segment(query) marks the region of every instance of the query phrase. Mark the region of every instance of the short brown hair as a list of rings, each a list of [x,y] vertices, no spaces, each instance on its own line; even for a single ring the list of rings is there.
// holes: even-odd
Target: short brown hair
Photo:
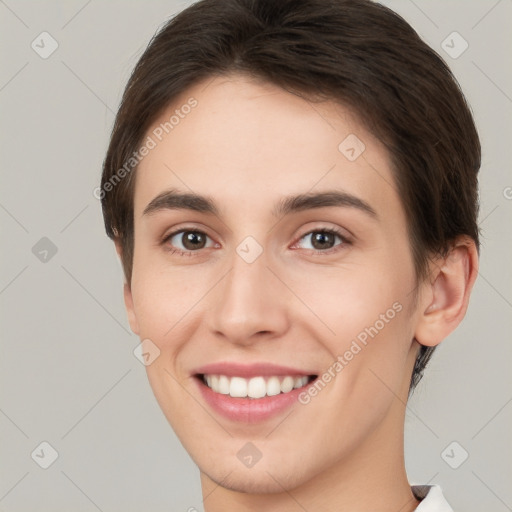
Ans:
[[[381,141],[389,151],[397,187],[407,215],[409,236],[418,281],[426,277],[429,257],[434,254],[446,254],[457,235],[469,235],[479,245],[477,176],[481,158],[480,142],[471,113],[460,87],[445,62],[426,44],[403,18],[383,5],[367,0],[202,0],[184,10],[168,22],[150,42],[130,77],[117,114],[103,168],[100,195],[107,235],[121,244],[123,268],[127,282],[131,282],[134,240],[133,200],[136,165],[126,171],[126,164],[137,150],[152,122],[183,91],[206,78],[237,72],[246,73],[311,100],[330,100],[352,107],[365,127]],[[411,391],[420,379],[434,348],[421,346],[411,380]],[[122,180],[118,171],[123,168]]]

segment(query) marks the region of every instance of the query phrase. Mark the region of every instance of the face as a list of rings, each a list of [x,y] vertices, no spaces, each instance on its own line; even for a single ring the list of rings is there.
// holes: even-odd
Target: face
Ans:
[[[238,75],[207,80],[186,91],[146,132],[149,150],[137,169],[134,199],[135,240],[132,281],[125,297],[132,329],[159,354],[146,368],[152,389],[169,422],[205,477],[227,488],[249,492],[275,492],[300,485],[334,467],[342,468],[351,457],[374,456],[377,444],[403,430],[403,410],[397,408],[396,395],[405,401],[416,348],[413,340],[418,313],[414,302],[415,276],[404,211],[395,186],[387,151],[346,108],[331,102],[311,103],[276,87]]]

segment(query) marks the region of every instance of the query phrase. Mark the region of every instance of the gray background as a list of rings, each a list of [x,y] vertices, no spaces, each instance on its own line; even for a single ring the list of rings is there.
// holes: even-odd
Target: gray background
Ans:
[[[139,341],[128,327],[122,299],[122,272],[111,243],[104,234],[99,202],[93,197],[115,112],[130,71],[153,33],[165,20],[190,3],[170,1],[0,1],[1,66],[0,77],[1,166],[0,209],[2,248],[0,279],[1,342],[0,371],[0,512],[31,511],[186,511],[190,506],[202,511],[198,471],[177,440],[154,399],[143,366],[132,354]],[[483,233],[481,268],[467,318],[459,329],[442,344],[408,407],[406,426],[406,460],[411,483],[440,483],[454,509],[467,512],[512,510],[512,465],[510,427],[512,422],[511,341],[512,294],[510,221],[512,216],[511,134],[512,78],[509,56],[512,45],[512,1],[424,1],[397,0],[384,2],[401,14],[448,61],[472,106],[483,144],[480,223]],[[470,44],[459,58],[450,57],[440,45],[455,30]],[[60,45],[54,53],[44,60],[30,45],[46,30]],[[59,453],[54,463],[45,470],[39,464],[50,461],[50,450],[38,445],[45,440]],[[462,41],[447,42],[457,51]],[[46,236],[58,251],[53,255],[48,243]]]

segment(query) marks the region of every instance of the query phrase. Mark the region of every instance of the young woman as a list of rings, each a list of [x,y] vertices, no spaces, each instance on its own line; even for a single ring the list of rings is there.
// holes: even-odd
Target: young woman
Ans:
[[[131,328],[142,339],[149,381],[164,414],[200,470],[205,511],[451,511],[438,486],[410,487],[404,467],[403,436],[405,405],[435,347],[461,323],[478,268],[477,175],[480,164],[480,144],[473,120],[458,84],[442,60],[401,17],[381,5],[365,0],[203,0],[182,11],[159,32],[139,61],[128,84],[115,123],[99,189],[107,233],[115,242],[126,276],[124,295]]]

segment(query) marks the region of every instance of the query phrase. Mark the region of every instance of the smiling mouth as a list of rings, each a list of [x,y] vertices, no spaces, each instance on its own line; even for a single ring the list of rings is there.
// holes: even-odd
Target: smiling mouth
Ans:
[[[257,376],[250,378],[212,374],[197,374],[196,377],[216,394],[228,395],[234,398],[242,398],[257,399],[290,393],[293,390],[302,388],[308,385],[316,379],[318,375],[288,376]]]

